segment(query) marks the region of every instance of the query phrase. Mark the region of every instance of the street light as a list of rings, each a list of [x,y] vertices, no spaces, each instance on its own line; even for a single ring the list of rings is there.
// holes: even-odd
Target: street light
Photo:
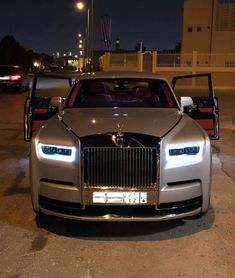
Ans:
[[[85,38],[83,38],[81,33],[78,33],[78,49],[79,63],[80,65],[81,61],[80,63],[81,59],[82,59],[82,67],[83,69],[86,65],[85,48],[86,45]]]
[[[76,5],[79,10],[85,9],[84,8],[84,3],[82,2],[78,2]]]
[[[93,0],[90,0],[90,5],[88,5],[87,10],[87,21],[86,36],[86,40],[87,58],[90,63],[91,61],[91,71],[95,70],[94,69],[93,66],[94,52],[94,48],[93,43],[94,45],[93,36]],[[76,9],[83,10],[85,7],[84,2],[77,2],[76,7],[78,8]]]

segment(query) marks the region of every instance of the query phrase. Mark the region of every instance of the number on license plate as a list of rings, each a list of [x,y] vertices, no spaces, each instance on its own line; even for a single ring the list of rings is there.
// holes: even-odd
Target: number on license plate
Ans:
[[[93,203],[108,204],[143,204],[147,203],[147,192],[93,192]]]

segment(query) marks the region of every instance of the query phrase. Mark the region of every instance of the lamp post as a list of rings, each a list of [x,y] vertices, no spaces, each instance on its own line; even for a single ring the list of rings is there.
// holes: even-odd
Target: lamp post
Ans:
[[[84,39],[81,33],[78,33],[78,53],[79,65],[81,65],[81,62],[79,61],[82,61],[82,65],[81,69],[83,69],[85,65],[85,50],[84,52],[85,48],[85,37]]]
[[[91,22],[90,26],[91,32],[91,70],[93,73],[94,69],[94,12],[93,14],[94,9],[93,0],[89,0],[91,1],[90,6],[91,4]]]
[[[83,53],[84,47],[84,39],[82,38],[82,34],[80,33],[78,33],[78,45],[79,55],[83,55],[84,54],[80,52],[82,51]]]
[[[92,72],[94,69],[93,65],[94,53],[94,48],[93,43],[94,45],[93,32],[93,0],[90,0],[90,5],[87,6],[87,19],[86,36],[86,52],[88,63],[90,63],[90,68]],[[76,4],[77,8],[77,9],[82,10],[85,8],[85,4],[83,2],[79,2]]]

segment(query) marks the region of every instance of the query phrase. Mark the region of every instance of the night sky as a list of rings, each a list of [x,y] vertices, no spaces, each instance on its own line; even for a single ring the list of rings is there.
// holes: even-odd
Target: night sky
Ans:
[[[58,52],[67,54],[71,51],[73,55],[78,53],[78,39],[77,34],[85,30],[87,18],[87,12],[77,10],[75,5],[76,1],[72,0],[11,0],[1,0],[0,19],[0,39],[7,35],[13,35],[21,44],[27,48],[31,48],[37,52],[44,52],[50,54]],[[119,36],[121,47],[123,49],[133,50],[139,42],[143,42],[146,48],[158,50],[175,48],[176,45],[181,39],[183,0],[94,0],[94,27],[95,49],[104,49],[101,36],[101,17],[107,14],[111,17],[112,22],[111,37],[111,49],[114,49],[116,37]]]

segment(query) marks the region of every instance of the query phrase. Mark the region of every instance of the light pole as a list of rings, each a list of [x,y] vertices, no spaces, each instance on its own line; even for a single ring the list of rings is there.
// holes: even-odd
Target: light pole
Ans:
[[[81,70],[82,69],[84,69],[85,63],[85,37],[83,37],[81,33],[78,33],[78,53],[79,65],[80,65],[82,64]],[[81,60],[82,62],[82,63],[80,62]]]
[[[86,53],[88,62],[90,65],[90,70],[93,71],[94,69],[93,58],[94,60],[94,44],[93,25],[93,0],[90,0],[90,5],[87,6],[87,19],[86,36]],[[79,2],[76,4],[77,8],[77,9],[82,10],[86,7],[85,6],[83,2]]]
[[[93,0],[89,0],[91,1],[90,5],[91,3],[91,25],[90,23],[91,27],[90,25],[91,35],[91,70],[93,73],[94,69],[94,5]]]

